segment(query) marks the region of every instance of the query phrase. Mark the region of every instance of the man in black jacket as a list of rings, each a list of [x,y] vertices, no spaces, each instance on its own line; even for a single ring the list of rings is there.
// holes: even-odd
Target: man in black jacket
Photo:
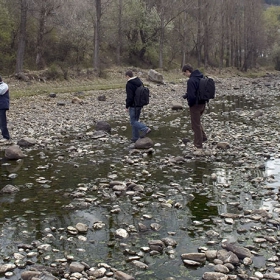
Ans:
[[[201,117],[204,112],[205,108],[205,101],[198,102],[197,95],[198,88],[199,86],[199,82],[203,75],[199,70],[194,70],[190,64],[185,64],[182,69],[183,74],[189,78],[187,82],[187,89],[186,94],[182,98],[187,99],[190,111],[191,121],[192,130],[194,131],[194,146],[199,149],[202,149],[202,143],[207,141],[207,137],[201,124]]]
[[[0,127],[2,135],[4,139],[2,139],[2,142],[10,139],[9,130],[8,132],[7,124],[6,111],[9,110],[9,89],[7,84],[3,82],[1,76],[0,78]]]
[[[140,134],[141,132],[141,137],[145,137],[147,134],[151,132],[151,129],[144,124],[140,122],[139,121],[140,116],[142,107],[137,107],[134,105],[134,101],[135,93],[136,89],[143,84],[139,77],[133,76],[133,72],[129,70],[130,71],[127,71],[125,75],[127,79],[126,88],[126,95],[127,93],[126,102],[126,108],[129,112],[130,117],[130,121],[132,128],[132,137],[131,141],[135,142],[140,138]]]

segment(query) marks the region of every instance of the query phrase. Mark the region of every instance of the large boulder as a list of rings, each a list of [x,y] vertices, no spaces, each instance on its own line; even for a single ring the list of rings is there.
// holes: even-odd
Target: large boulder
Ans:
[[[98,131],[104,131],[108,133],[111,133],[111,128],[110,124],[104,121],[98,121],[96,124],[95,130],[96,129]]]
[[[145,138],[140,138],[135,142],[135,146],[133,146],[137,149],[148,149],[154,146],[153,141],[148,137],[143,137]]]
[[[12,160],[17,160],[25,157],[25,156],[18,145],[13,145],[9,147],[5,150],[5,158]]]
[[[163,75],[152,69],[151,68],[148,72],[148,79],[151,81],[163,84],[164,83],[163,80]]]

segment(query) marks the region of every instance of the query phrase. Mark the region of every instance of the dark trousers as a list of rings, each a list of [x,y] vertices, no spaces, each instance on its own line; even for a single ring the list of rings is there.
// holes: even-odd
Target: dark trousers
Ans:
[[[9,132],[7,126],[6,109],[0,109],[0,128],[3,138],[4,138],[9,140],[10,138]]]
[[[207,140],[207,137],[205,133],[201,124],[201,117],[205,109],[205,104],[198,104],[191,107],[190,108],[191,123],[192,129],[194,133],[194,146],[196,146],[198,148],[202,148],[202,143]]]

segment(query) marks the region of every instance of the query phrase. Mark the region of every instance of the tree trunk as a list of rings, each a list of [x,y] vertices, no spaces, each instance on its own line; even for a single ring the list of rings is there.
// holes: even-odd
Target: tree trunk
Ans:
[[[101,0],[95,0],[95,6],[96,12],[95,23],[94,42],[94,70],[99,76],[100,72],[100,59],[99,55],[100,41],[100,31],[101,13]]]
[[[198,0],[198,7],[197,24],[197,63],[199,68],[201,64],[201,51],[202,47],[201,40],[201,31],[202,26],[201,21],[202,21],[201,16],[201,7],[202,5],[201,0]]]
[[[23,71],[24,54],[25,50],[26,38],[26,34],[27,16],[27,12],[28,8],[27,4],[27,0],[21,0],[21,17],[20,21],[19,40],[17,52],[16,65],[16,73],[19,73]]]
[[[163,44],[164,38],[164,16],[162,0],[161,1],[161,5],[160,22],[160,30],[159,47],[159,68],[162,68],[163,66],[163,50],[164,42]]]
[[[45,63],[43,59],[43,53],[44,45],[43,41],[46,27],[46,23],[47,13],[45,6],[45,3],[42,3],[39,16],[39,27],[37,37],[36,56],[36,63],[37,69],[42,69],[45,67]]]
[[[121,59],[122,43],[122,5],[123,7],[122,2],[124,0],[119,0],[119,5],[118,22],[118,36],[117,53],[117,64],[120,65],[121,63]]]

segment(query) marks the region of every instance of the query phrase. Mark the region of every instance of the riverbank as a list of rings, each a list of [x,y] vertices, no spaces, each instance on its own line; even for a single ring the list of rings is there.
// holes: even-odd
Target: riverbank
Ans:
[[[277,279],[279,273],[278,252],[279,200],[278,196],[279,176],[273,169],[267,170],[266,161],[279,158],[279,79],[275,75],[257,79],[241,78],[217,78],[217,96],[204,116],[203,121],[209,140],[205,145],[206,155],[198,156],[192,153],[192,143],[182,143],[182,137],[192,137],[187,108],[181,97],[185,89],[185,81],[160,85],[150,83],[151,93],[151,104],[145,108],[145,120],[152,129],[151,138],[155,144],[152,150],[140,152],[129,148],[129,120],[124,106],[125,92],[121,89],[51,94],[51,91],[39,96],[17,98],[11,101],[11,109],[8,114],[9,126],[14,142],[26,137],[36,139],[36,145],[23,149],[28,158],[16,163],[5,162],[1,167],[1,176],[5,185],[12,185],[18,188],[16,195],[4,193],[0,215],[1,221],[1,273],[7,277],[28,279],[32,276],[64,279],[187,279],[239,279]],[[95,134],[95,124],[100,120],[113,124],[111,134]],[[183,105],[183,111],[171,110],[174,101]],[[232,242],[236,245],[231,246],[225,241]],[[226,145],[218,147],[218,142]]]

